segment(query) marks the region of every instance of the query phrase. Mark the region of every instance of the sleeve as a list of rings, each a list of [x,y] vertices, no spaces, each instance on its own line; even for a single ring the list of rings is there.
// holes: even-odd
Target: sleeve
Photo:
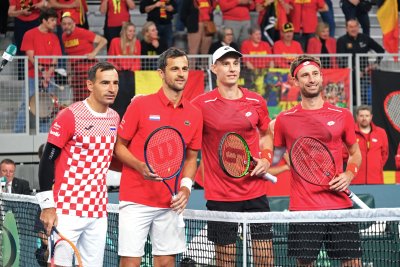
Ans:
[[[88,38],[93,44],[96,37],[96,34],[94,32],[87,30],[84,32],[87,36],[85,37]]]
[[[344,123],[344,131],[342,137],[343,142],[348,146],[350,146],[356,143],[355,125],[353,117],[350,111],[343,109],[344,113],[344,119],[343,117]]]
[[[265,100],[265,99],[260,96],[259,98],[260,100],[260,104],[258,108],[258,113],[259,117],[258,128],[262,130],[267,130],[270,122],[271,120],[269,116],[269,114],[266,101]]]
[[[53,51],[52,55],[58,56],[62,56],[62,52],[60,44],[58,37],[54,34],[52,34],[53,43],[56,44],[53,47]]]
[[[324,0],[318,0],[317,5],[318,5],[318,9],[322,9],[325,5],[326,4]]]
[[[16,6],[16,0],[9,0],[9,6]]]
[[[234,8],[239,5],[238,2],[238,0],[220,0],[219,2],[220,8],[222,12],[225,12],[229,10]]]
[[[113,38],[111,41],[110,46],[108,51],[108,55],[118,55],[117,52],[116,48],[117,42],[117,38]]]
[[[118,130],[118,136],[126,140],[131,140],[136,132],[137,131],[140,119],[140,101],[139,99],[144,97],[146,96],[136,96],[131,102],[127,108],[127,109],[119,125]]]
[[[278,116],[276,119],[276,121],[274,127],[274,146],[277,147],[286,147],[286,143],[283,134],[281,122],[281,116]]]
[[[307,53],[312,54],[318,54],[318,52],[316,48],[316,44],[317,38],[315,37],[313,37],[308,40],[307,51]]]
[[[201,148],[202,141],[203,123],[203,117],[201,112],[197,110],[196,110],[198,114],[198,118],[199,118],[197,122],[195,134],[194,134],[192,139],[188,147],[189,148],[193,150],[200,150]]]
[[[31,31],[29,31],[25,33],[23,37],[21,47],[21,51],[26,51],[33,50],[34,52],[35,48],[34,50],[33,37],[32,39],[33,35],[32,33],[31,35]]]
[[[400,170],[400,143],[399,143],[396,156],[395,155],[395,159],[396,169],[399,170]]]
[[[381,129],[383,142],[382,145],[382,153],[381,158],[382,156],[382,161],[383,165],[385,165],[388,159],[389,153],[389,149],[388,138],[386,133],[384,129]]]
[[[29,182],[25,180],[22,180],[23,184],[23,190],[22,194],[26,195],[30,195],[31,194],[30,185],[29,187]]]
[[[73,115],[71,110],[67,108],[61,111],[54,120],[50,128],[47,142],[53,144],[59,148],[63,148],[72,137],[73,137],[75,129],[75,119]]]
[[[382,46],[375,41],[375,40],[369,37],[368,38],[369,48],[376,52],[377,53],[385,53],[385,51]]]
[[[141,0],[140,3],[140,13],[145,14],[146,12],[145,13],[145,8],[149,5],[150,5],[151,1],[150,4],[149,1],[145,0]]]

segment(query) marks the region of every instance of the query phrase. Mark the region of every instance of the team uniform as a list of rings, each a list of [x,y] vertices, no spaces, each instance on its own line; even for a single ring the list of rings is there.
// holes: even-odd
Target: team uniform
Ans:
[[[212,210],[246,212],[262,212],[269,211],[269,205],[265,195],[266,187],[265,180],[247,175],[240,179],[233,179],[227,176],[219,165],[218,152],[219,143],[224,134],[232,131],[238,133],[245,139],[249,146],[252,155],[258,156],[260,152],[258,129],[266,130],[270,121],[265,100],[259,95],[244,88],[239,88],[243,93],[243,97],[235,100],[229,100],[222,97],[217,89],[199,96],[191,102],[200,109],[204,117],[203,128],[202,158],[204,165],[204,185],[205,197],[207,200],[207,209]],[[209,240],[222,245],[235,243],[237,234],[237,224],[221,223],[215,223],[208,222],[208,236]],[[270,225],[260,225],[256,228],[252,227],[252,239],[266,239],[271,238]]]
[[[121,38],[117,37],[117,38],[112,39],[108,53],[109,56],[129,56],[131,55],[136,56],[140,56],[141,54],[141,44],[139,40],[136,40],[134,47],[134,53],[132,54],[133,51],[131,51],[129,46],[128,45],[125,47],[125,51],[122,51],[121,44]],[[141,63],[140,58],[128,58],[124,59],[123,58],[119,59],[109,59],[109,62],[113,63],[117,68],[119,70],[129,70],[131,71],[140,70],[140,65]]]
[[[80,56],[90,54],[93,50],[93,46],[96,35],[94,32],[79,27],[75,27],[75,28],[70,35],[63,33],[62,38],[66,54],[70,56]],[[73,88],[74,102],[83,100],[83,99],[87,98],[90,92],[87,89],[86,85],[87,73],[90,67],[96,63],[96,60],[82,59],[70,59],[69,62],[71,71],[71,75],[73,78],[71,84]]]
[[[123,22],[129,22],[130,18],[129,9],[126,0],[119,1],[111,0],[107,0],[107,8],[106,19],[104,29],[104,36],[107,40],[109,45],[114,38],[119,37],[122,27]]]
[[[142,174],[124,165],[122,171],[120,187],[119,246],[119,256],[140,257],[144,255],[144,246],[148,234],[150,234],[154,255],[172,255],[185,251],[185,237],[184,228],[176,227],[176,213],[170,209],[171,201],[171,195],[164,183],[145,180]],[[201,113],[183,97],[175,109],[161,88],[157,93],[146,96],[136,97],[128,107],[119,127],[118,136],[123,139],[130,141],[128,149],[137,159],[144,162],[144,143],[151,132],[162,126],[171,126],[177,129],[182,135],[188,149],[197,150],[201,149],[202,118]],[[174,189],[174,179],[166,181]]]
[[[352,184],[384,184],[383,173],[383,168],[388,158],[389,149],[388,138],[386,133],[384,129],[375,125],[376,124],[371,123],[371,131],[368,135],[360,131],[358,124],[355,125],[356,136],[358,144],[359,144],[362,156],[362,162],[360,166],[357,174],[353,180],[352,179]]]
[[[270,46],[267,42],[262,41],[257,45],[259,46],[255,46],[251,40],[244,40],[241,47],[241,52],[243,55],[262,56],[266,55],[270,55],[272,54],[272,50]],[[248,62],[252,63],[255,68],[268,68],[270,63],[272,59],[270,58],[243,58],[243,62],[249,61]]]
[[[304,110],[300,104],[288,111],[279,114],[276,120],[274,131],[274,146],[290,149],[297,137],[304,136],[308,136],[316,138],[322,141],[326,145],[333,155],[337,168],[336,173],[343,173],[342,148],[342,142],[349,146],[355,144],[356,140],[354,128],[354,121],[352,115],[348,110],[336,107],[328,103],[324,103],[323,108],[316,110]],[[357,225],[347,224],[332,224],[310,225],[290,224],[288,255],[308,259],[316,258],[322,243],[327,233],[338,242],[330,242],[326,243],[328,254],[331,257],[336,258],[339,256],[346,258],[356,258],[361,256],[360,243],[360,239]],[[308,183],[298,176],[299,175],[291,168],[292,177],[289,208],[291,211],[318,210],[330,210],[347,209],[352,207],[352,202],[344,192],[333,192],[326,188]],[[315,231],[316,227],[321,228]]]
[[[107,215],[106,206],[108,201],[107,196],[106,176],[111,160],[116,137],[117,128],[119,121],[119,115],[110,108],[106,113],[98,113],[91,109],[86,101],[75,103],[60,112],[51,126],[48,137],[48,142],[60,148],[61,152],[55,163],[55,180],[53,188],[53,194],[58,216],[58,230],[76,244],[85,266],[102,266],[107,226]],[[55,260],[58,265],[69,266],[70,262],[68,252],[72,249],[66,245],[56,249],[61,251],[55,254]]]

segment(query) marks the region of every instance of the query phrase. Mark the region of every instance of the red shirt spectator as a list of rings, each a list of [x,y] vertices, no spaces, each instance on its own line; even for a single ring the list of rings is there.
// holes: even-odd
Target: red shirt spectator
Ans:
[[[308,54],[336,54],[336,39],[329,36],[329,25],[323,22],[319,22],[317,27],[316,36],[311,38],[308,40],[307,51]],[[320,58],[323,68],[337,68],[336,57],[324,57]]]
[[[293,33],[294,28],[292,23],[286,23],[283,27],[281,31],[281,40],[278,41],[274,43],[273,49],[273,53],[276,54],[303,54],[303,50],[300,43],[296,41],[293,40],[294,32]],[[293,56],[288,56],[284,58],[280,58],[276,60],[275,65],[281,68],[289,68],[291,63],[294,58]]]
[[[266,42],[261,40],[261,30],[257,27],[252,29],[251,30],[249,39],[244,41],[242,45],[241,50],[242,54],[247,55],[253,55],[251,56],[258,55],[262,56],[265,55],[271,55],[272,51],[270,45]],[[243,61],[249,69],[262,68],[268,68],[272,61],[270,58],[261,58],[253,57],[249,58],[243,57]]]
[[[24,21],[32,21],[38,19],[40,14],[40,8],[44,7],[44,1],[42,0],[9,0],[9,6],[8,15],[11,17],[16,17],[21,20]]]
[[[291,4],[293,7],[291,14],[292,21],[294,26],[294,32],[299,33],[301,32],[306,34],[309,33],[314,33],[316,29],[318,21],[317,15],[319,10],[322,11],[327,11],[327,6],[324,0],[315,0],[301,1],[291,0]]]

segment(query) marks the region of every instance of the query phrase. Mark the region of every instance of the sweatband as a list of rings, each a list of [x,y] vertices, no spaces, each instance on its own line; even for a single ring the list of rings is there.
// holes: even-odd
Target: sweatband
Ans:
[[[351,171],[349,172],[353,173],[354,176],[356,176],[359,170],[359,169],[357,165],[358,164],[352,163],[351,163],[347,165],[346,170],[347,171]]]
[[[273,153],[272,150],[269,149],[265,149],[261,151],[261,158],[267,159],[271,165],[272,162],[272,157]]]
[[[186,187],[189,189],[190,193],[193,185],[193,180],[191,178],[185,177],[183,178],[182,178],[180,183],[180,187]]]
[[[48,190],[50,191],[45,191],[37,193],[35,196],[38,202],[41,209],[41,210],[49,208],[54,208],[56,207],[55,204],[52,190]]]
[[[297,77],[296,76],[299,70],[306,66],[312,65],[313,66],[318,67],[316,68],[320,69],[320,67],[316,62],[312,61],[306,61],[298,65],[295,69],[293,73],[293,77]]]

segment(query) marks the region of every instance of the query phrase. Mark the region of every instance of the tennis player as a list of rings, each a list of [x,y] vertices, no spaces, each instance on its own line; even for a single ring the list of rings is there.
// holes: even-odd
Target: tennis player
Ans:
[[[336,107],[324,101],[322,96],[323,80],[320,60],[310,56],[299,56],[292,63],[290,69],[295,85],[299,87],[302,98],[302,102],[290,110],[279,114],[276,120],[274,131],[274,144],[276,148],[290,149],[297,137],[304,136],[314,137],[322,141],[332,153],[340,174],[331,181],[329,189],[305,182],[292,170],[291,191],[289,209],[293,211],[316,210],[335,210],[352,208],[352,202],[343,191],[347,188],[357,172],[361,162],[361,154],[356,139],[353,117],[349,110]],[[357,225],[343,224],[330,224],[320,225],[311,224],[307,225],[290,225],[288,240],[288,255],[296,257],[299,266],[312,266],[324,242],[329,257],[342,259],[342,266],[361,266],[361,256],[359,232]],[[346,171],[343,172],[342,151],[342,142],[346,145],[349,152],[349,157]],[[333,242],[325,242],[330,239]]]
[[[158,72],[162,80],[162,87],[157,93],[135,97],[128,107],[119,127],[115,153],[123,165],[120,188],[119,241],[120,266],[140,266],[141,258],[144,254],[145,243],[149,234],[151,239],[154,258],[154,266],[175,266],[175,256],[186,249],[185,234],[185,229],[177,226],[176,214],[183,211],[187,204],[197,167],[197,155],[201,147],[202,125],[202,117],[200,112],[182,96],[188,77],[189,70],[187,55],[183,51],[176,48],[169,48],[158,58]],[[175,128],[182,134],[187,148],[186,159],[182,172],[182,178],[179,191],[175,199],[171,199],[171,194],[158,175],[151,173],[144,161],[144,143],[151,132],[160,127],[169,125]],[[168,180],[172,189],[174,180]]]
[[[270,120],[266,102],[259,94],[238,86],[238,81],[240,73],[240,59],[243,55],[230,46],[223,46],[215,51],[212,57],[211,71],[216,75],[218,87],[211,91],[199,96],[191,102],[201,110],[203,117],[203,127],[202,158],[204,165],[204,187],[208,210],[235,212],[270,212],[269,203],[265,195],[266,189],[266,182],[262,178],[256,177],[266,173],[271,163],[271,155],[272,143],[269,148],[266,141],[269,135],[268,126]],[[238,133],[245,139],[249,146],[252,155],[261,155],[255,158],[257,164],[251,173],[240,179],[234,179],[226,175],[219,165],[218,154],[219,143],[224,134],[232,131]],[[234,266],[236,261],[236,238],[238,234],[238,224],[208,222],[208,239],[215,244],[217,266]],[[272,235],[270,224],[253,224],[251,228],[251,235],[255,266],[273,266]]]
[[[52,123],[45,148],[39,164],[39,179],[41,192],[36,195],[42,210],[40,218],[49,236],[53,224],[68,239],[74,243],[80,252],[84,266],[102,267],[107,227],[107,218],[106,205],[108,201],[107,197],[106,176],[112,156],[117,134],[117,127],[119,123],[119,115],[108,106],[114,102],[118,89],[118,73],[112,64],[105,62],[100,62],[89,69],[87,84],[90,95],[84,101],[76,102],[60,112]],[[56,247],[55,258],[55,264],[59,266],[71,266],[71,259],[72,249],[62,242]]]

